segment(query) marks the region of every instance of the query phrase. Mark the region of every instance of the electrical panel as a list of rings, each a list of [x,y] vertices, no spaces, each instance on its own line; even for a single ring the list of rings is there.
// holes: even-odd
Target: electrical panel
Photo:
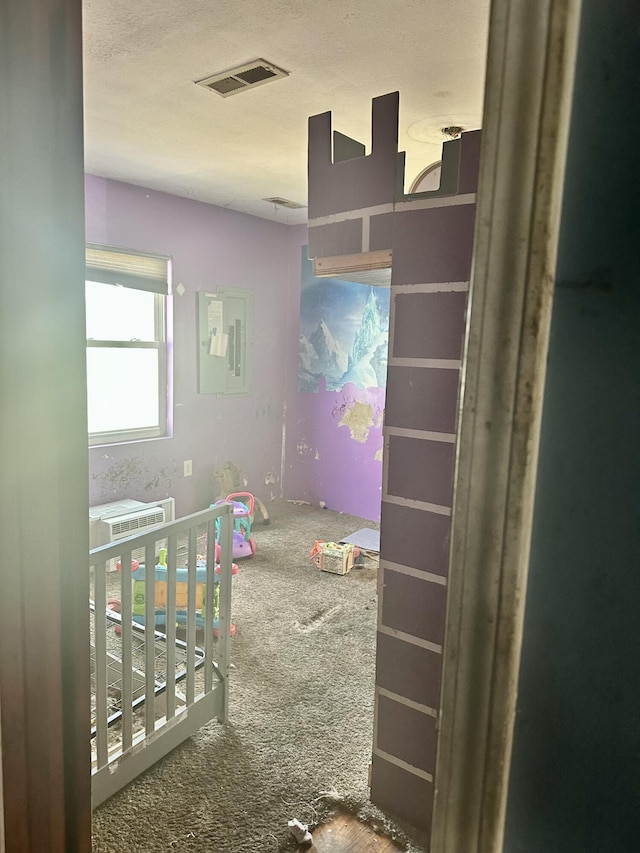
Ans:
[[[233,395],[248,395],[252,393],[253,355],[253,294],[251,290],[233,289],[220,289],[214,292],[198,292],[198,391],[203,394],[214,393],[222,396]]]

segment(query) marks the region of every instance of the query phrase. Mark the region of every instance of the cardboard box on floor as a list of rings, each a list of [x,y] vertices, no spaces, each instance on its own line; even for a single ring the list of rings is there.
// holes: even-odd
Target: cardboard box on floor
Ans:
[[[348,573],[352,568],[359,553],[359,549],[350,543],[342,544],[316,540],[314,547],[310,553],[311,559],[320,570],[341,575]]]

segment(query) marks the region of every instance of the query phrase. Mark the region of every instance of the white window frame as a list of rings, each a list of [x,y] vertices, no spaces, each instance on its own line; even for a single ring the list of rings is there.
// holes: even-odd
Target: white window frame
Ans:
[[[153,349],[157,351],[158,363],[158,426],[124,430],[113,430],[89,433],[89,446],[123,443],[164,437],[168,436],[168,415],[169,397],[167,331],[169,284],[169,258],[161,256],[87,243],[85,282],[95,282],[129,288],[153,293],[155,309],[155,341],[87,339],[87,349],[94,348]]]

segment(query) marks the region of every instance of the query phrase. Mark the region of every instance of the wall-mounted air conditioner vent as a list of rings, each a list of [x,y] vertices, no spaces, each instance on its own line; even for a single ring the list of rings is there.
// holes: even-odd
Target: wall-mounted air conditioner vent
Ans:
[[[113,541],[117,539],[132,535],[143,529],[160,525],[165,523],[165,514],[163,509],[159,508],[151,509],[103,521],[103,524],[107,525],[109,536],[108,541]]]
[[[113,542],[133,535],[139,532],[146,532],[161,526],[166,522],[165,513],[161,507],[134,512],[127,515],[102,520],[100,524],[103,529],[103,536],[106,542]],[[145,562],[145,548],[139,548],[132,551],[132,559],[141,562]],[[114,571],[117,567],[117,559],[112,559],[107,562],[107,571]],[[156,543],[156,551],[167,545],[164,540]]]
[[[288,72],[262,59],[258,60],[206,78],[195,83],[214,92],[223,97],[228,97],[244,90],[257,87],[271,81],[289,76]]]
[[[174,520],[175,516],[175,501],[172,497],[150,504],[128,499],[89,508],[90,526],[90,549],[132,536],[138,532],[146,532]],[[144,548],[134,550],[132,558],[144,563],[145,557]],[[116,559],[107,562],[107,571],[116,570]],[[166,545],[165,540],[156,542],[156,550]]]

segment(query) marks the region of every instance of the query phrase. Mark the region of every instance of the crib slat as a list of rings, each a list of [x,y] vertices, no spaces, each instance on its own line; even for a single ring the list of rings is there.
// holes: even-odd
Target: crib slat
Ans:
[[[96,690],[95,722],[96,728],[96,755],[98,768],[106,766],[108,758],[107,699],[106,608],[106,561],[97,561],[94,570],[94,611],[93,615],[94,627],[95,669],[94,673]]]
[[[176,703],[176,596],[177,537],[171,534],[168,538],[168,550],[167,561],[168,565],[167,586],[166,635],[166,720],[172,719],[175,715]]]
[[[187,671],[186,686],[187,707],[193,703],[195,692],[195,651],[196,629],[196,571],[197,549],[197,528],[193,525],[189,528],[188,541],[188,586],[187,609],[187,630],[186,634],[187,652],[187,658],[186,667]]]
[[[207,543],[206,564],[207,578],[205,594],[204,645],[205,651],[204,674],[204,694],[212,692],[213,661],[214,618],[215,572],[215,547],[216,529],[215,520],[211,519],[207,525]]]
[[[144,631],[145,639],[145,732],[147,736],[153,733],[155,729],[155,655],[156,647],[155,632],[156,628],[155,623],[156,573],[156,542],[148,542],[145,549],[145,627]]]
[[[232,562],[233,538],[233,525],[234,519],[231,506],[228,506],[225,514],[221,516],[221,524],[220,543],[221,547],[218,639],[218,665],[224,681],[222,708],[218,717],[220,722],[226,722],[228,718],[230,655],[231,605]]]
[[[131,547],[125,547],[121,555],[121,569],[120,573],[121,589],[121,659],[122,673],[121,696],[122,720],[122,751],[126,752],[132,746],[133,726],[132,704],[133,698],[133,667],[132,644],[132,616],[133,612],[132,603],[132,554]]]

